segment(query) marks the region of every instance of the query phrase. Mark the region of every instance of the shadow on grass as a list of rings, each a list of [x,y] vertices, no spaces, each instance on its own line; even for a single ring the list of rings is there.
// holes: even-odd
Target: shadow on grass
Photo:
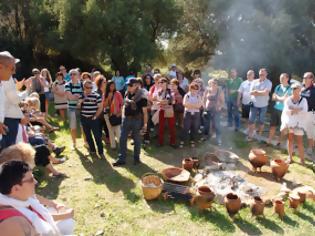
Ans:
[[[174,211],[175,209],[175,202],[171,200],[166,200],[168,201],[162,200],[158,200],[156,201],[147,201],[148,206],[154,211],[161,213],[169,213]]]
[[[299,225],[299,223],[298,222],[294,220],[290,217],[287,215],[285,215],[283,219],[283,221],[284,223],[289,225],[293,227],[298,227]]]
[[[257,222],[267,229],[268,229],[278,234],[283,234],[284,232],[284,230],[279,226],[278,225],[278,224],[271,220],[264,217],[257,217],[256,220]]]
[[[239,217],[235,218],[234,217],[234,222],[238,227],[241,231],[248,235],[262,235],[262,231],[256,226],[252,223],[246,220]]]
[[[58,197],[60,188],[60,185],[63,180],[63,178],[51,177],[45,176],[41,181],[39,186],[36,190],[36,192],[40,195],[47,197],[49,199],[55,199]]]
[[[315,207],[309,203],[307,202],[306,202],[302,205],[303,209],[304,209],[315,215]]]
[[[140,201],[141,197],[132,191],[135,187],[135,183],[131,180],[123,176],[113,168],[107,160],[96,157],[91,157],[83,154],[80,150],[76,149],[76,153],[77,153],[85,169],[93,176],[93,180],[95,183],[102,184],[106,185],[108,189],[112,192],[117,192],[122,191],[127,200],[132,201],[130,202],[135,202]]]
[[[201,211],[194,207],[188,206],[187,207],[191,215],[191,219],[195,221],[200,220],[202,220],[214,225],[217,228],[225,232],[226,233],[231,233],[235,232],[235,227],[232,222],[228,217],[228,216],[223,214],[218,210],[214,208],[210,210],[207,210]]]
[[[301,218],[301,220],[307,221],[308,222],[312,225],[315,226],[315,222],[313,218],[314,217],[311,217],[299,211],[298,211],[294,213],[296,214],[294,215],[296,215]]]

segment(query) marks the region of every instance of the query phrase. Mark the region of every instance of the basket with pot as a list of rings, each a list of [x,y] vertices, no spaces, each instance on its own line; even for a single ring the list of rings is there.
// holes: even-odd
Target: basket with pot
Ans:
[[[145,173],[141,178],[141,185],[143,192],[144,198],[147,200],[153,200],[158,198],[162,191],[163,187],[163,181],[157,174],[149,173]]]

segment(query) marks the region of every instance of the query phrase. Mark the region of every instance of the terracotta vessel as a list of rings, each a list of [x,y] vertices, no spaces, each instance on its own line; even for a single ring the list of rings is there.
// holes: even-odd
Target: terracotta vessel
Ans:
[[[298,192],[298,194],[300,198],[300,202],[301,204],[305,203],[306,197],[306,193],[302,192]]]
[[[198,186],[197,194],[193,200],[194,204],[200,209],[204,209],[211,208],[213,200],[214,200],[215,196],[215,195],[211,189],[207,186],[200,186],[199,188]]]
[[[289,195],[289,204],[290,208],[297,209],[300,203],[300,197],[296,194],[293,194]]]
[[[229,214],[229,215],[233,217],[236,213],[237,214],[241,207],[241,201],[237,194],[230,193],[226,195],[224,200],[227,211]]]
[[[285,175],[289,167],[289,164],[288,164],[284,161],[280,159],[274,159],[276,160],[272,160],[270,165],[271,165],[272,172],[276,179],[279,180]]]
[[[193,169],[194,163],[193,159],[191,158],[184,158],[182,162],[182,168],[183,168],[189,171]]]
[[[280,218],[283,219],[285,213],[284,210],[284,202],[281,200],[275,200],[274,205],[274,212],[279,215]]]
[[[266,152],[262,149],[251,149],[251,150],[248,157],[251,164],[252,165],[255,172],[258,170],[256,169],[260,169],[260,172],[262,167],[268,163],[268,157],[266,156]]]
[[[264,210],[264,206],[265,206],[263,201],[259,196],[255,196],[257,197],[254,197],[253,202],[251,205],[251,211],[253,216],[263,215]]]

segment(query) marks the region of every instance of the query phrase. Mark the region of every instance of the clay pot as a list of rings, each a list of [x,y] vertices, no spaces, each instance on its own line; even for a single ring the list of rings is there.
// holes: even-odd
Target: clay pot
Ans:
[[[293,194],[289,195],[289,204],[290,208],[297,209],[300,203],[300,197],[296,194]]]
[[[252,165],[255,172],[256,172],[258,167],[260,170],[261,172],[261,168],[262,166],[267,164],[268,162],[268,157],[266,156],[266,152],[262,149],[251,149],[251,150],[248,157],[251,164]]]
[[[263,215],[264,209],[264,203],[262,199],[258,196],[256,196],[255,198],[254,196],[253,203],[251,205],[251,211],[253,216]]]
[[[224,201],[227,211],[228,212],[230,216],[235,216],[233,215],[237,214],[241,207],[241,201],[237,194],[230,193],[225,196]]]
[[[306,197],[306,193],[300,192],[298,192],[298,194],[300,198],[300,203],[303,204],[305,203]]]
[[[272,160],[270,165],[271,165],[272,172],[276,179],[279,180],[285,175],[289,167],[289,164],[288,164],[284,161],[280,159],[274,159],[276,160]]]
[[[191,158],[184,158],[182,162],[182,168],[187,169],[185,170],[191,171],[193,169],[194,163],[193,159]]]
[[[213,200],[214,200],[215,196],[215,195],[211,189],[207,186],[200,186],[197,191],[197,195],[194,197],[193,202],[198,208],[202,210],[203,209],[211,208]]]
[[[210,201],[211,200],[212,202],[215,197],[215,195],[213,191],[207,186],[201,186],[199,187],[198,188],[198,194],[202,196],[205,196],[209,197]]]
[[[279,215],[280,218],[283,219],[285,213],[284,210],[284,202],[281,200],[275,200],[274,205],[274,212]]]

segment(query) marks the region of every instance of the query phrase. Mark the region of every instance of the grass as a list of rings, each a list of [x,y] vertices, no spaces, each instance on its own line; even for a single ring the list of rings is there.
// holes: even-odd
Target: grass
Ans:
[[[145,164],[133,167],[130,152],[126,167],[114,169],[110,164],[117,156],[117,152],[106,149],[106,160],[91,158],[83,147],[82,139],[79,140],[78,151],[70,151],[71,139],[68,131],[65,127],[53,137],[58,145],[67,145],[65,154],[68,158],[67,162],[56,167],[59,171],[63,171],[71,177],[63,180],[44,178],[38,189],[39,193],[49,198],[58,200],[75,209],[76,231],[77,235],[120,235],[250,235],[276,235],[280,234],[291,235],[315,235],[315,203],[308,201],[294,213],[286,204],[286,216],[282,222],[273,212],[272,208],[266,208],[265,217],[255,218],[251,216],[249,208],[243,208],[233,221],[229,216],[224,207],[218,204],[214,204],[214,209],[210,211],[200,212],[195,208],[186,203],[168,200],[159,200],[146,202],[143,198],[139,180],[144,173],[151,172],[156,172],[169,165],[179,166],[183,157],[191,155],[201,155],[211,148],[208,143],[200,144],[194,151],[187,148],[181,150],[168,147],[158,148],[153,144],[145,150],[142,150],[142,160]],[[249,167],[246,160],[249,149],[253,146],[260,146],[256,143],[251,144],[244,142],[243,135],[224,130],[224,141],[225,147],[237,153],[242,159],[243,165]],[[295,164],[290,169],[290,173],[285,178],[289,181],[303,181],[292,174],[303,175],[306,184],[315,184],[313,171]],[[267,147],[267,152],[272,154],[281,155],[279,151]]]

